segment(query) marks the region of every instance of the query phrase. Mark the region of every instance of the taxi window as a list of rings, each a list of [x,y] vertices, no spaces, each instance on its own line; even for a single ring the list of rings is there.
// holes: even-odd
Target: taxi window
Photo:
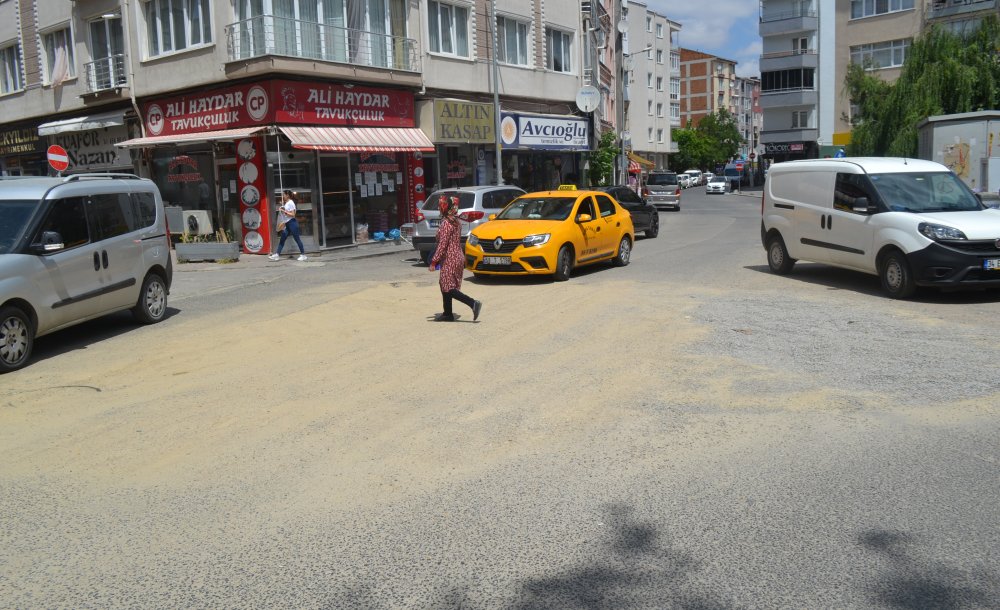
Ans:
[[[582,199],[577,212],[577,215],[584,214],[589,214],[592,218],[596,217],[593,209],[591,196],[587,196]]]
[[[616,213],[615,206],[612,200],[605,195],[598,195],[596,197],[601,218],[614,215]]]

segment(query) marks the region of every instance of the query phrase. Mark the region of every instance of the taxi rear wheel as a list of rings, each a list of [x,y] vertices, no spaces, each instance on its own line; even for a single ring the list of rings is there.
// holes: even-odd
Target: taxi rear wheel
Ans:
[[[560,250],[557,257],[554,278],[557,281],[565,281],[569,279],[572,268],[572,252],[568,246],[563,246]]]

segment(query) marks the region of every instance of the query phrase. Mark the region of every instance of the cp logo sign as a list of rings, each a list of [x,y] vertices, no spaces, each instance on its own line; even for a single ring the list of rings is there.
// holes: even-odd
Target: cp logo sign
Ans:
[[[162,110],[159,105],[153,104],[148,107],[146,120],[147,124],[147,130],[153,135],[159,135],[163,130],[165,123],[164,115]]]
[[[248,91],[246,101],[246,106],[248,113],[253,120],[257,121],[261,121],[267,116],[269,103],[267,93],[262,86],[254,86]]]

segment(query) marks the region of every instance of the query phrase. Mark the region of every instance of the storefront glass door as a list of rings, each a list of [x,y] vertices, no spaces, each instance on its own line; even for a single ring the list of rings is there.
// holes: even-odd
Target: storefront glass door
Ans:
[[[307,251],[316,251],[323,239],[320,231],[321,221],[316,212],[319,208],[317,193],[317,186],[314,182],[315,172],[315,161],[300,162],[296,160],[283,162],[275,165],[272,183],[272,195],[275,207],[280,203],[282,190],[292,190],[296,199],[297,217],[303,243]],[[273,239],[281,239],[276,233]]]
[[[323,246],[330,247],[348,245],[354,242],[355,228],[351,213],[351,190],[349,173],[349,156],[345,155],[325,155],[320,157],[320,187],[323,195],[319,200],[322,212],[322,231],[324,239]]]
[[[239,193],[237,187],[237,167],[235,158],[218,158],[216,165],[218,209],[218,216],[221,228],[225,229],[230,241],[242,241],[242,223],[240,213]]]

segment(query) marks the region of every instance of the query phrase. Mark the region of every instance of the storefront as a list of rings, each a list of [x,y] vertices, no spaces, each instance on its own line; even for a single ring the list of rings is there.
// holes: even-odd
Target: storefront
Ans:
[[[424,166],[428,192],[441,188],[452,188],[496,183],[495,144],[495,116],[493,104],[480,103],[453,99],[436,99],[418,102],[418,124],[435,145],[435,152],[424,157]]]
[[[131,139],[119,146],[140,150],[150,176],[162,190],[164,200],[185,210],[201,210],[210,226],[226,228],[233,237],[242,239],[244,252],[265,254],[274,249],[275,206],[283,189],[295,191],[303,242],[310,250],[354,244],[411,221],[424,196],[423,154],[435,152],[432,143],[415,125],[413,92],[345,84],[273,80],[265,80],[151,101],[142,105],[147,137]]]
[[[39,135],[46,138],[48,146],[55,144],[63,147],[68,152],[69,166],[64,174],[103,172],[113,172],[134,173],[131,157],[127,151],[115,145],[130,138],[125,119],[125,109],[109,112],[66,119],[43,124],[38,127]]]
[[[43,176],[48,174],[48,166],[46,156],[46,146],[44,140],[38,135],[38,124],[20,124],[18,125],[7,125],[0,127],[0,175],[7,176]]]
[[[501,112],[502,171],[504,183],[516,185],[529,192],[555,189],[562,184],[582,184],[584,164],[590,141],[589,123],[586,119],[570,116]]]
[[[804,142],[783,142],[767,143],[763,144],[764,150],[763,156],[770,163],[780,162],[799,159],[810,159],[819,158],[819,150],[816,141],[806,141]]]

